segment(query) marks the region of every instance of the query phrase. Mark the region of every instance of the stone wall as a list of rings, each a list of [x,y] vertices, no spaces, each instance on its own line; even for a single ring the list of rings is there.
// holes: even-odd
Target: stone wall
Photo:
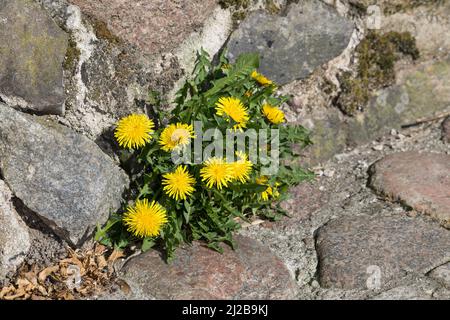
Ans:
[[[232,60],[243,52],[256,51],[261,55],[261,72],[278,82],[280,91],[293,96],[283,107],[289,122],[302,124],[311,129],[314,145],[306,151],[304,161],[311,165],[323,162],[349,147],[358,145],[405,126],[450,112],[450,39],[450,2],[416,4],[399,0],[395,2],[348,0],[261,1],[169,0],[2,0],[0,4],[0,162],[2,193],[0,219],[18,231],[0,237],[0,248],[6,247],[16,236],[19,252],[0,251],[0,276],[13,272],[30,247],[27,230],[10,199],[15,196],[62,240],[74,246],[81,246],[91,235],[96,224],[105,222],[110,214],[120,207],[123,193],[128,188],[128,178],[116,161],[112,131],[118,118],[134,112],[150,112],[153,107],[149,98],[150,91],[160,92],[168,109],[176,91],[192,71],[197,51],[203,47],[213,58],[224,48]],[[393,57],[373,66],[361,46],[371,33],[382,43],[386,44],[389,55],[377,53],[378,47],[370,48],[369,57]],[[378,5],[382,14],[378,30],[369,30],[367,7],[374,3]],[[363,63],[368,69],[383,68],[386,81],[371,78],[374,73],[360,73]],[[349,112],[343,112],[342,101],[357,106]],[[385,43],[383,36],[389,33],[397,36]],[[364,81],[378,85],[364,87]],[[417,48],[420,57],[410,53]],[[357,90],[364,90],[362,99]]]

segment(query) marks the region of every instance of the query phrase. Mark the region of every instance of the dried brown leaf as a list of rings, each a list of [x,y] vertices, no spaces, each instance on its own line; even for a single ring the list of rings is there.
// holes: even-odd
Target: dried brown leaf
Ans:
[[[14,300],[22,297],[26,295],[27,294],[25,290],[22,288],[15,290],[15,294],[7,296],[4,296],[4,299],[7,300]]]
[[[97,244],[94,249],[94,254],[97,255],[103,255],[105,254],[107,250],[106,246],[99,244]]]
[[[60,267],[57,265],[55,266],[51,266],[46,268],[40,272],[38,278],[40,283],[44,283],[48,276],[49,276],[53,273],[57,272],[58,271]]]
[[[122,250],[120,250],[114,249],[110,256],[108,258],[108,263],[112,263],[116,261],[118,259],[125,256]]]
[[[27,272],[23,274],[24,278],[31,282],[33,285],[37,286],[38,284],[37,274],[37,270],[34,270]]]
[[[5,298],[3,297],[10,293],[15,291],[16,290],[14,286],[7,286],[9,287],[5,287],[0,290],[0,299],[1,299]]]
[[[44,286],[39,285],[38,287],[37,285],[37,290],[39,291],[41,295],[46,296],[48,295],[48,293]]]
[[[96,257],[97,265],[99,269],[103,269],[107,267],[108,265],[108,264],[104,256],[102,255],[100,255]]]
[[[66,258],[59,261],[58,265],[54,265],[40,270],[37,265],[30,266],[24,265],[19,269],[15,284],[4,288],[0,288],[0,299],[6,299],[10,300],[19,299],[30,299],[35,300],[56,299],[71,300],[101,292],[104,288],[110,284],[114,263],[120,258],[124,257],[123,251],[114,250],[106,260],[108,249],[104,246],[100,245],[96,245],[93,249],[81,251],[68,248],[68,254]],[[67,281],[73,277],[76,267],[80,268],[80,274],[82,278],[81,286],[72,291],[68,288]],[[52,281],[48,281],[50,276]]]

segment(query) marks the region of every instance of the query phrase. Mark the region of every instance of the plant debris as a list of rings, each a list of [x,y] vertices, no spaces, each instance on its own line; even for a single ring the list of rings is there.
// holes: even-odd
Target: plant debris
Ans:
[[[115,279],[114,263],[120,258],[124,257],[123,251],[117,250],[108,250],[104,245],[96,244],[94,248],[84,251],[68,248],[68,257],[55,264],[41,269],[36,265],[29,266],[25,265],[18,272],[15,283],[0,289],[0,300],[69,300],[85,298],[103,292],[112,285]]]

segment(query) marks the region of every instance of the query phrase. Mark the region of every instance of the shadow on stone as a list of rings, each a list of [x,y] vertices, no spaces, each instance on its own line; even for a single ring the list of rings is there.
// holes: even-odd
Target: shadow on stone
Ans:
[[[45,222],[43,220],[39,215],[27,207],[22,201],[22,200],[14,196],[11,200],[16,211],[20,216],[26,225],[30,228],[38,231],[57,240],[61,245],[63,242],[55,231]]]

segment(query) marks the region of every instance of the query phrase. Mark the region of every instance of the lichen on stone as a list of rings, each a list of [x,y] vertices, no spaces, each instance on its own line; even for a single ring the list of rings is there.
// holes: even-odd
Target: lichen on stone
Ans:
[[[349,72],[344,72],[339,78],[341,85],[341,93],[337,99],[337,105],[345,114],[354,115],[358,110],[362,110],[368,102],[372,92],[384,87],[391,85],[395,82],[395,63],[403,57],[409,56],[414,60],[419,59],[419,52],[416,46],[415,38],[408,32],[401,33],[395,32],[390,32],[382,34],[372,30],[361,42],[356,49],[356,54],[358,61],[355,73]]]

